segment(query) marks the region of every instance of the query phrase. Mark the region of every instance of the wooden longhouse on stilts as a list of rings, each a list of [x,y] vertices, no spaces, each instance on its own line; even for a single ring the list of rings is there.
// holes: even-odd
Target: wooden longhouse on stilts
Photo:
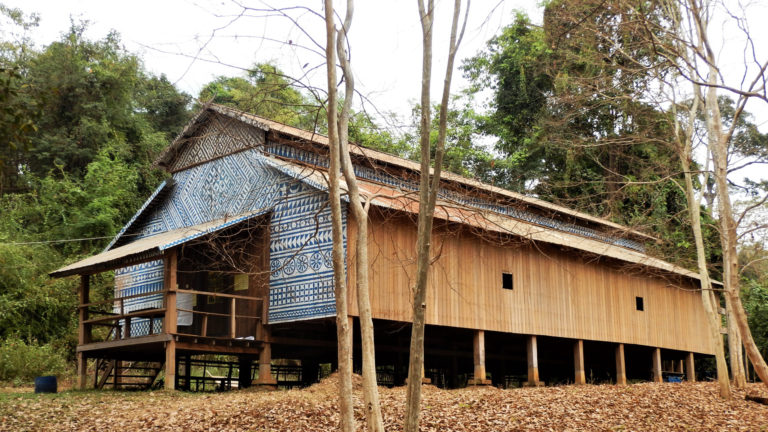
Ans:
[[[218,105],[206,105],[155,163],[170,174],[103,252],[55,271],[53,277],[80,275],[79,338],[77,352],[80,387],[86,387],[90,360],[96,386],[142,385],[152,381],[163,368],[165,388],[192,389],[202,381],[220,379],[225,386],[309,384],[317,380],[321,371],[334,369],[336,361],[331,229],[327,190],[327,138]],[[427,304],[425,375],[436,384],[453,388],[468,384],[538,385],[544,382],[613,381],[623,385],[629,379],[662,379],[666,373],[695,379],[694,356],[712,355],[696,274],[645,254],[643,246],[651,237],[620,225],[446,172],[437,206]],[[418,163],[354,145],[350,147],[362,193],[370,203],[370,284],[380,383],[395,385],[404,382],[407,365],[411,293],[415,264]],[[91,275],[114,270],[114,297],[101,301],[90,300]],[[195,376],[196,365],[216,364],[205,354],[231,355],[227,377]],[[350,283],[349,317],[353,323],[358,311],[354,283]],[[345,246],[350,282],[356,277],[354,249]],[[346,243],[355,244],[355,224],[344,222]],[[359,363],[359,346],[356,342],[355,362]],[[292,367],[291,377],[279,371]]]

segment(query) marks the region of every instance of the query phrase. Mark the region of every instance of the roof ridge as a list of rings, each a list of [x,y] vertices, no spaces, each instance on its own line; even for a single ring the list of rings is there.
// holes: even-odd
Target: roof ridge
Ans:
[[[624,225],[537,198],[529,196],[447,171],[441,172],[441,178],[448,181],[483,190],[490,193],[512,199],[544,209],[607,227],[648,240],[659,241],[658,238]],[[302,138],[317,144],[328,146],[328,140],[327,136],[268,119],[230,107],[217,104],[209,103],[203,108],[231,117],[245,121],[266,131],[275,131]],[[378,150],[367,148],[351,142],[349,146],[352,152],[366,158],[407,169],[418,173],[421,169],[420,164],[410,160]]]

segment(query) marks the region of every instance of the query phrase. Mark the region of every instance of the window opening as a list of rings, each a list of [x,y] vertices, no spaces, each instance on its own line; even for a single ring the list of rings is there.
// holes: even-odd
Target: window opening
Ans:
[[[502,288],[505,289],[511,290],[514,288],[513,279],[513,274],[509,273],[502,273]]]

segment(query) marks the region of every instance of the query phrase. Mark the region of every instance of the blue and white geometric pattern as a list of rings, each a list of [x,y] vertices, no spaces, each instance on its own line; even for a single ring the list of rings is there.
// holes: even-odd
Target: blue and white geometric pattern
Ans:
[[[268,314],[269,323],[275,323],[335,316],[335,302],[332,264],[330,258],[332,242],[328,196],[321,185],[312,184],[283,172],[256,149],[250,149],[214,160],[173,174],[175,185],[163,202],[151,209],[144,223],[128,230],[136,238],[149,237],[163,232],[249,212],[265,213],[271,210],[273,214],[270,224],[270,298]],[[140,271],[133,266],[117,271],[123,278]],[[139,307],[158,307],[153,300]],[[160,261],[159,273],[162,286],[162,261]]]
[[[155,260],[115,270],[115,284],[114,297],[122,297],[163,290],[164,270],[164,264],[162,260]],[[124,312],[128,313],[149,308],[161,308],[163,303],[162,293],[124,300]],[[132,337],[149,335],[149,318],[132,319],[131,332]],[[162,319],[155,319],[152,330],[156,333],[162,330]],[[114,308],[115,313],[120,313],[120,305],[116,301]],[[123,328],[123,334],[125,334],[124,321],[119,323]]]
[[[151,211],[147,223],[138,228],[136,239],[171,230],[195,225],[217,219],[234,216],[245,212],[271,208],[282,197],[285,180],[285,176],[271,168],[257,149],[250,149],[180,171],[173,175],[176,184],[165,202]]]
[[[302,183],[294,183],[289,186],[287,198],[275,206],[270,227],[270,277],[269,322],[274,323],[334,316],[336,311],[334,291],[332,257],[332,234],[331,215],[327,194]],[[342,210],[343,224],[346,228],[346,212]],[[346,251],[346,237],[344,247]]]

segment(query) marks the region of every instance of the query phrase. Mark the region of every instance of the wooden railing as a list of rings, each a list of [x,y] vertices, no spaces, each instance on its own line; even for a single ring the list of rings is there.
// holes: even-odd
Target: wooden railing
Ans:
[[[100,301],[84,303],[79,305],[79,309],[85,312],[85,319],[81,322],[88,337],[87,343],[92,341],[92,327],[110,327],[111,331],[107,335],[106,340],[128,339],[132,337],[132,321],[137,318],[148,318],[149,334],[155,334],[155,319],[166,317],[167,296],[168,290],[159,290],[146,293],[136,294]],[[229,299],[229,313],[224,313],[182,308],[176,307],[176,311],[187,312],[202,316],[201,329],[200,333],[192,336],[208,337],[208,317],[228,317],[228,338],[235,338],[237,334],[237,319],[243,319],[256,320],[256,338],[261,337],[262,326],[267,320],[267,308],[262,297],[255,297],[204,291],[176,289],[173,293],[182,294],[203,295],[218,298]],[[125,313],[126,300],[163,294],[163,307],[129,312]],[[237,306],[239,302],[261,302],[261,315],[251,315],[237,314]],[[112,305],[113,311],[102,310],[105,305]],[[93,318],[89,318],[93,315],[101,315]],[[168,331],[163,327],[163,333]]]
[[[257,321],[257,334],[261,326],[267,319],[266,315],[267,309],[263,298],[221,293],[193,290],[185,290],[179,289],[174,292],[181,294],[203,295],[218,298],[224,298],[229,300],[229,313],[211,312],[191,309],[183,309],[177,307],[177,311],[187,312],[202,316],[201,334],[195,336],[208,337],[208,318],[213,316],[229,318],[229,338],[235,338],[237,334],[237,319],[240,318]],[[240,315],[236,314],[238,301],[243,302],[261,302],[261,316],[245,315]]]
[[[148,318],[149,329],[148,334],[155,334],[154,324],[155,319],[164,317],[166,308],[155,308],[125,313],[125,304],[126,300],[167,294],[165,290],[159,290],[150,292],[130,295],[106,300],[84,303],[79,305],[79,309],[85,312],[84,316],[89,317],[81,322],[84,327],[85,333],[89,335],[88,339],[92,339],[92,332],[93,327],[108,327],[112,329],[104,340],[126,339],[131,337],[132,321],[137,318]],[[104,305],[109,307],[113,310],[103,310]],[[89,318],[93,315],[101,315],[94,318]],[[119,324],[122,319],[123,325]],[[93,339],[88,342],[94,342]]]

